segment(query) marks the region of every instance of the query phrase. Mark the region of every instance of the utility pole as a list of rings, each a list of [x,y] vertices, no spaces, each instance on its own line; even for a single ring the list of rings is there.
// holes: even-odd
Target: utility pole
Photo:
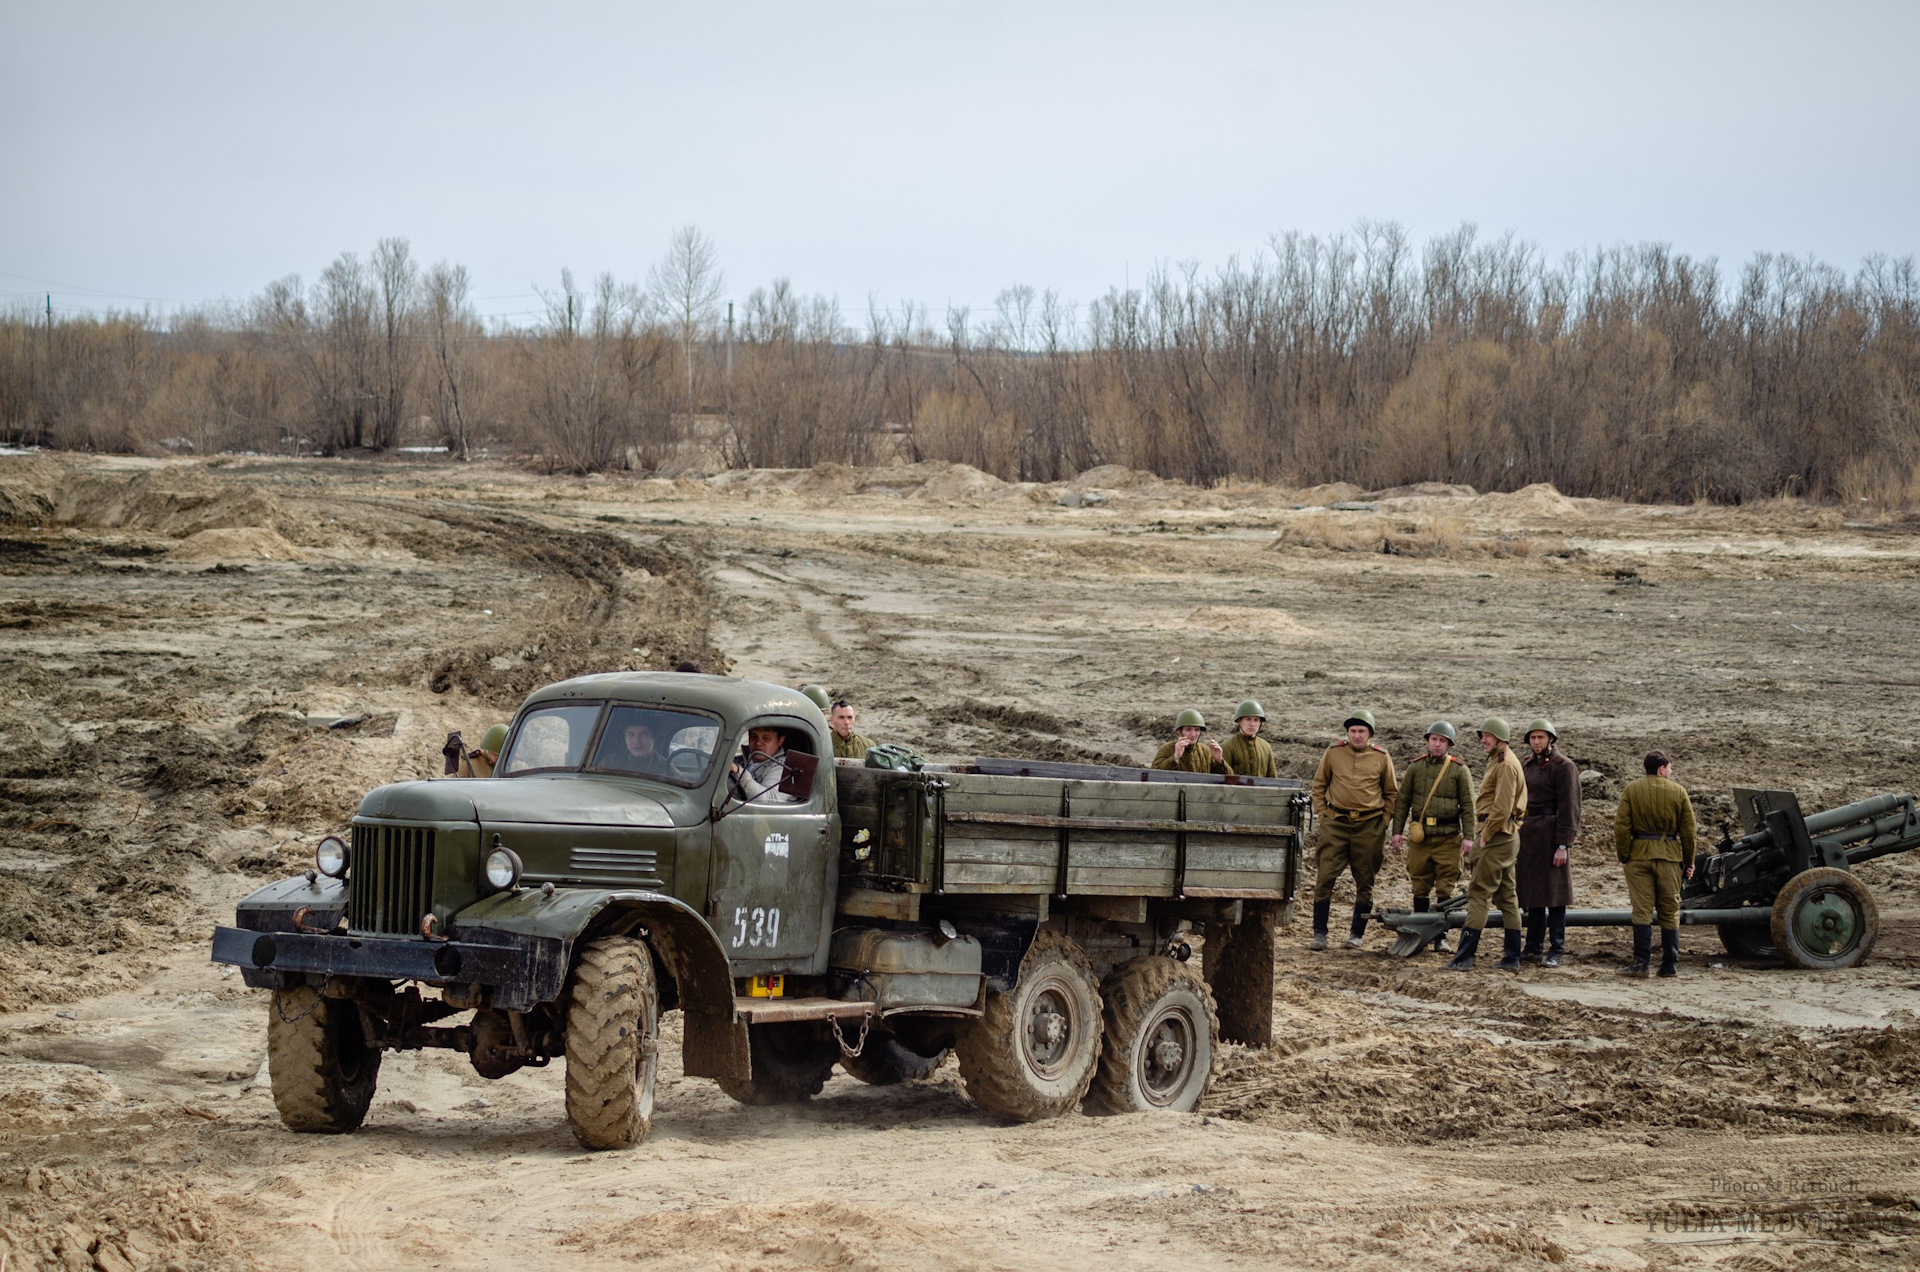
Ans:
[[[733,426],[731,404],[731,382],[733,366],[734,326],[734,303],[729,300],[727,308],[727,338],[725,362],[724,384],[726,423],[730,433]]]

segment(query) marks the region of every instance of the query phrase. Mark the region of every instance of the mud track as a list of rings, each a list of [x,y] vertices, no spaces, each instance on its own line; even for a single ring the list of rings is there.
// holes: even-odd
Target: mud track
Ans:
[[[351,1138],[292,1136],[277,1125],[265,1084],[261,996],[205,962],[205,935],[253,885],[295,872],[373,784],[437,772],[446,731],[475,736],[533,686],[582,671],[699,661],[793,684],[819,680],[860,705],[862,732],[935,754],[1144,759],[1183,705],[1223,718],[1246,695],[1262,699],[1284,771],[1305,774],[1347,710],[1370,705],[1402,760],[1431,718],[1552,715],[1589,780],[1575,871],[1583,904],[1624,903],[1606,832],[1617,791],[1649,744],[1670,746],[1709,821],[1734,783],[1787,785],[1816,807],[1915,785],[1919,541],[1909,520],[1788,504],[1746,509],[1620,507],[1535,491],[1478,497],[1438,487],[1371,495],[1374,511],[1326,512],[1363,491],[1193,490],[1109,469],[1065,491],[1006,485],[959,467],[730,474],[708,480],[548,480],[505,467],[260,461],[195,463],[0,457],[0,1121],[0,1251],[20,1267],[300,1267],[1029,1268],[1035,1256],[1104,1266],[1905,1268],[1920,1265],[1920,860],[1892,857],[1862,868],[1883,909],[1882,946],[1868,967],[1819,977],[1740,963],[1688,928],[1678,982],[1621,980],[1622,936],[1576,929],[1568,967],[1460,977],[1383,951],[1308,953],[1299,929],[1281,930],[1274,1048],[1228,1048],[1202,1113],[994,1125],[966,1104],[953,1066],[911,1087],[869,1088],[839,1074],[803,1109],[745,1109],[679,1072],[672,1015],[654,1138],[631,1153],[583,1155],[565,1129],[558,1067],[486,1083],[450,1054],[390,1055],[367,1127]],[[1406,882],[1391,861],[1377,891],[1397,902]]]

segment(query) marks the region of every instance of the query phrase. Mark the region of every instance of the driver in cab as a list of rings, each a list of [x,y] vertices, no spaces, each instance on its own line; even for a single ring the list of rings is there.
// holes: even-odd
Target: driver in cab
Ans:
[[[782,792],[778,789],[787,772],[785,731],[769,726],[759,726],[747,729],[745,753],[732,763],[731,772],[735,787],[743,801],[765,803],[798,803],[796,796]]]

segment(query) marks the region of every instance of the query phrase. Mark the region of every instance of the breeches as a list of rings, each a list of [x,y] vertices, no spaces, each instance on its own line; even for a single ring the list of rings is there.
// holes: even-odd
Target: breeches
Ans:
[[[1374,817],[1357,822],[1331,817],[1322,820],[1314,898],[1317,903],[1331,901],[1335,885],[1342,874],[1351,870],[1356,889],[1356,906],[1364,910],[1371,910],[1373,884],[1383,858],[1388,819],[1384,812]]]
[[[1635,859],[1623,865],[1631,902],[1633,924],[1644,926],[1652,923],[1657,912],[1659,925],[1664,929],[1677,930],[1682,873],[1681,862],[1669,860]]]
[[[1440,837],[1429,832],[1424,842],[1407,845],[1406,866],[1414,898],[1424,897],[1431,893],[1441,900],[1451,897],[1461,875],[1461,837],[1457,834]]]
[[[1466,926],[1477,930],[1485,927],[1490,901],[1502,912],[1504,928],[1514,930],[1522,929],[1522,917],[1518,902],[1516,878],[1516,865],[1519,848],[1519,834],[1510,832],[1476,844],[1471,857],[1471,873]]]

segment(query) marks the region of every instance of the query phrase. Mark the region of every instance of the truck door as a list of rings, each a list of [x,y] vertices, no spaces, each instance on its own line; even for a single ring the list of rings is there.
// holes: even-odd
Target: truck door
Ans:
[[[831,834],[835,811],[835,789],[830,748],[801,720],[779,717],[748,722],[732,753],[742,763],[748,731],[772,727],[785,733],[786,753],[778,784],[752,794],[730,775],[723,779],[713,825],[711,920],[737,976],[824,973],[831,934],[830,922],[837,891],[838,844]]]

